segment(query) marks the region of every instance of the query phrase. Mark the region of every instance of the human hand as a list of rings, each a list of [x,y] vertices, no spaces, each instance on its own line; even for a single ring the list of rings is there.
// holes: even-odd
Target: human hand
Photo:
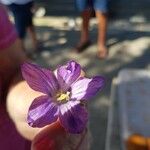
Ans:
[[[39,128],[33,128],[28,125],[27,120],[26,120],[29,107],[32,102],[34,98],[42,94],[39,93],[41,92],[37,92],[31,89],[26,82],[26,81],[18,81],[20,77],[19,76],[15,78],[13,83],[10,89],[9,90],[7,97],[7,108],[9,115],[13,121],[16,127],[16,128],[21,135],[25,138],[29,140],[33,140],[33,139],[37,133],[42,129]],[[16,83],[17,82],[19,83]]]
[[[64,127],[63,129],[59,122],[60,121],[58,121],[49,126],[48,126],[37,134],[32,142],[31,150],[69,150],[73,149],[78,150],[88,150],[90,146],[89,132],[86,128],[81,134],[75,134],[77,135],[71,134],[70,134],[67,132],[65,132]]]
[[[81,66],[74,61],[69,61],[66,66],[59,67],[56,74],[53,74],[50,70],[42,68],[36,65],[28,63],[23,64],[22,68],[22,72],[23,76],[27,82],[27,84],[24,80],[22,83],[22,87],[20,83],[13,88],[8,96],[8,107],[10,111],[10,115],[13,119],[17,127],[22,135],[27,138],[33,141],[32,148],[37,145],[41,145],[41,141],[48,144],[42,144],[42,146],[46,146],[47,148],[60,150],[80,149],[83,145],[87,146],[87,142],[83,143],[83,141],[87,141],[87,134],[86,124],[88,119],[88,114],[84,104],[89,98],[96,94],[98,90],[102,88],[104,84],[104,78],[101,76],[96,76],[92,78],[81,77]],[[14,114],[13,114],[12,110],[15,105],[11,105],[15,102],[11,100],[13,96],[16,100],[20,99],[23,101],[18,104]],[[24,129],[23,125],[19,127],[18,124],[22,119],[22,123],[27,122],[30,124]],[[28,116],[27,121],[24,117],[20,118],[25,115],[27,117],[28,112]],[[29,125],[35,128],[33,130],[29,128]],[[18,111],[19,116],[14,115]],[[20,97],[14,97],[19,94]],[[27,131],[30,130],[29,133],[23,131]],[[31,90],[30,88],[34,89],[35,91]],[[27,85],[28,82],[30,89]],[[20,119],[15,120],[16,118]],[[81,148],[82,150],[85,148]],[[34,92],[39,91],[41,92]]]
[[[33,128],[28,125],[27,120],[26,120],[29,107],[36,96],[37,97],[41,95],[40,91],[39,93],[31,89],[26,82],[27,81],[21,81],[16,84],[16,81],[13,82],[15,83],[10,89],[7,98],[7,106],[8,112],[13,121],[14,122],[19,133],[25,138],[32,141],[32,149],[35,150],[63,150],[71,149],[71,147],[75,148],[76,147],[82,147],[82,149],[82,150],[87,149],[88,143],[84,144],[88,137],[87,130],[86,130],[82,133],[77,135],[69,134],[68,134],[60,124],[59,121],[56,122],[43,128]],[[84,73],[82,71],[82,77]],[[18,77],[16,79],[18,82]],[[87,148],[83,148],[83,146],[86,147]]]
[[[35,91],[30,88],[26,82],[27,81],[22,81],[20,82],[14,86],[12,86],[7,97],[7,106],[8,112],[10,116],[14,122],[19,133],[25,138],[32,141],[32,150],[64,150],[70,150],[72,146],[73,148],[78,147],[83,150],[87,150],[88,145],[87,139],[88,141],[88,135],[86,129],[83,133],[76,135],[74,135],[68,134],[60,124],[59,121],[56,122],[43,128],[33,128],[29,126],[26,120],[29,107],[35,97],[36,97],[42,94],[41,93]]]

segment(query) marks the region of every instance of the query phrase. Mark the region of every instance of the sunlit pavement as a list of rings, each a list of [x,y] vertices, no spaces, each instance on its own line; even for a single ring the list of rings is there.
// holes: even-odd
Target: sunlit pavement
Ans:
[[[92,133],[93,141],[91,150],[104,150],[105,142],[105,138],[107,123],[107,114],[108,108],[110,104],[110,90],[111,82],[113,77],[117,76],[119,70],[123,68],[141,68],[150,69],[150,22],[146,20],[143,16],[137,15],[133,16],[128,19],[111,19],[109,23],[108,30],[108,36],[107,43],[109,50],[109,55],[104,61],[97,57],[97,47],[96,42],[97,32],[96,19],[92,19],[90,29],[90,33],[91,39],[93,43],[84,53],[78,54],[74,51],[74,47],[79,40],[80,32],[80,27],[81,21],[79,17],[75,15],[75,16],[49,16],[47,15],[43,17],[38,14],[40,16],[36,16],[34,20],[36,28],[38,39],[43,45],[38,50],[33,52],[30,39],[27,38],[26,42],[27,52],[32,54],[33,60],[43,66],[54,69],[60,64],[63,64],[69,60],[75,60],[81,64],[88,77],[96,75],[101,75],[105,76],[107,80],[105,88],[90,102],[89,106],[90,122],[89,120],[90,128]]]

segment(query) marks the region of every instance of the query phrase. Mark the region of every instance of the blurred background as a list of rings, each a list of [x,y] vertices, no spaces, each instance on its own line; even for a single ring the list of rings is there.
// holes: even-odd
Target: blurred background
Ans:
[[[91,130],[92,136],[92,143],[91,150],[105,150],[105,145],[106,133],[108,117],[108,111],[110,104],[110,91],[112,79],[117,76],[119,71],[124,68],[135,68],[150,69],[150,0],[111,0],[109,4],[109,11],[108,26],[107,35],[108,57],[105,59],[100,59],[97,55],[97,21],[94,16],[90,22],[90,34],[93,44],[87,48],[87,50],[79,54],[75,52],[73,48],[79,40],[80,32],[81,20],[79,12],[76,10],[75,6],[74,1],[68,0],[63,1],[61,0],[35,0],[35,9],[34,22],[36,30],[38,40],[41,44],[37,50],[33,50],[30,38],[26,37],[25,42],[26,52],[31,58],[33,60],[39,64],[46,67],[55,69],[59,64],[63,64],[70,60],[75,60],[81,64],[85,71],[88,77],[96,75],[102,75],[107,78],[107,82],[105,88],[90,102],[89,106],[90,118],[89,125]]]

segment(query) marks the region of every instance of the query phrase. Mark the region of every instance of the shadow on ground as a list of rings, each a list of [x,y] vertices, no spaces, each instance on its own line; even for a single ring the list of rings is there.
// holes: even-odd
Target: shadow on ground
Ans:
[[[45,66],[49,68],[54,69],[60,64],[64,64],[71,59],[78,61],[86,72],[87,76],[101,75],[105,76],[107,82],[104,89],[91,101],[89,106],[90,116],[90,127],[92,134],[93,140],[91,150],[105,150],[105,140],[107,124],[107,114],[110,103],[110,90],[112,79],[117,76],[118,72],[122,69],[127,68],[139,68],[150,69],[150,50],[149,52],[150,44],[150,30],[147,30],[147,25],[145,29],[145,22],[136,24],[136,29],[134,24],[127,26],[123,28],[124,22],[119,26],[113,26],[113,22],[109,23],[107,44],[109,48],[109,55],[106,60],[102,60],[97,57],[97,47],[96,43],[97,35],[97,30],[96,25],[91,26],[90,34],[93,44],[84,52],[80,54],[76,53],[73,48],[76,44],[78,42],[80,33],[79,30],[67,28],[58,28],[54,26],[48,27],[45,23],[45,26],[37,26],[36,29],[38,35],[38,39],[42,42],[42,46],[39,50],[34,53],[34,60],[42,66]],[[71,17],[76,16],[76,12],[74,10],[73,2],[67,0],[65,3],[59,0],[57,2],[53,0],[50,1],[46,0],[43,2],[42,0],[38,0],[37,5],[46,8],[46,16],[52,17],[64,16]],[[127,2],[121,0],[123,4]],[[129,23],[127,19],[126,21],[127,25]],[[125,6],[128,7],[127,3]],[[60,24],[62,23],[60,19]]]

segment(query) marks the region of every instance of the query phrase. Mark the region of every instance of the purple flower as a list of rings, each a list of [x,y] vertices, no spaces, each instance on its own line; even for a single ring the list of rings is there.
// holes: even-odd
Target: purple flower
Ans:
[[[35,127],[43,127],[56,121],[59,119],[61,124],[68,132],[73,133],[81,133],[84,129],[88,120],[88,115],[85,106],[81,103],[85,102],[93,96],[103,87],[104,83],[104,78],[100,76],[97,76],[90,79],[80,76],[81,72],[81,66],[74,61],[69,61],[65,66],[61,66],[57,69],[55,75],[51,70],[45,69],[33,64],[27,63],[22,64],[22,74],[24,78],[32,89],[43,93],[43,95],[34,99],[29,109],[27,120],[30,126]]]

